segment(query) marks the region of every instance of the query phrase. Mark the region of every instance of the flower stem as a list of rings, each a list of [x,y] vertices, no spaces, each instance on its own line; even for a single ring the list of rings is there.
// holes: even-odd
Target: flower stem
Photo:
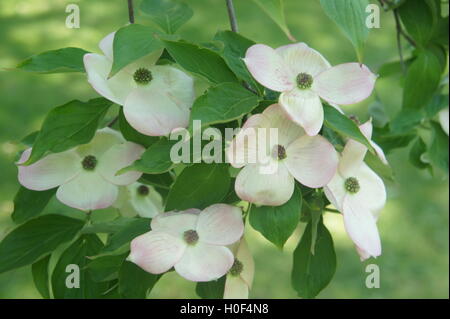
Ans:
[[[233,0],[226,0],[227,9],[230,22],[231,30],[236,33],[239,32],[238,29],[238,25],[234,7],[233,2]]]

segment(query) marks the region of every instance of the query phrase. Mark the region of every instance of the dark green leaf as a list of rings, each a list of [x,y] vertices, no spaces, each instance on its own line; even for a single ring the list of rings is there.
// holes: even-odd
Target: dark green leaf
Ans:
[[[401,110],[397,116],[392,120],[390,124],[391,132],[395,134],[403,134],[408,133],[416,127],[420,123],[424,116],[423,110],[419,110],[406,108]]]
[[[223,44],[223,48],[221,51],[221,55],[224,59],[229,68],[233,71],[238,78],[246,83],[251,86],[252,89],[262,94],[264,90],[262,86],[256,82],[249,72],[243,60],[245,56],[247,49],[251,46],[255,44],[252,40],[250,40],[235,32],[229,31],[220,31],[215,35],[214,40],[219,41]]]
[[[52,290],[55,299],[81,299],[100,298],[107,288],[107,284],[103,283],[96,283],[86,269],[86,266],[89,260],[88,257],[93,256],[99,253],[103,246],[102,241],[95,235],[92,234],[88,235],[84,235],[78,239],[63,252],[56,265],[52,274]],[[69,265],[78,266],[78,271],[68,268]],[[80,285],[73,287],[69,284],[76,284],[77,283]]]
[[[424,46],[429,42],[435,30],[438,20],[437,9],[433,3],[434,0],[407,0],[404,4],[399,7],[398,11],[403,24],[407,32],[419,45]]]
[[[33,191],[21,186],[18,191],[14,199],[14,210],[11,217],[14,222],[19,224],[24,222],[40,214],[45,208],[50,200],[56,193],[56,189],[52,189],[44,191]]]
[[[443,131],[442,127],[438,123],[431,121],[432,131],[433,131],[432,142],[430,146],[428,151],[428,155],[433,165],[448,173],[449,169],[449,138],[447,134]]]
[[[362,61],[363,51],[365,43],[369,34],[370,29],[366,25],[366,19],[367,17],[366,8],[369,4],[369,0],[357,0],[359,1],[351,0],[320,0],[321,5],[327,16],[338,25],[353,45],[357,53],[359,61]]]
[[[212,83],[233,82],[237,81],[236,77],[228,67],[223,59],[215,52],[210,49],[200,47],[194,44],[183,42],[164,40],[166,49],[179,65],[189,72],[196,74],[203,77]]]
[[[372,147],[367,139],[362,133],[357,125],[352,120],[348,118],[333,107],[328,105],[324,105],[324,125],[331,129],[363,144],[369,148],[369,150],[373,151],[373,147]]]
[[[166,211],[177,210],[183,210],[191,208],[195,208],[202,209],[215,203],[219,203],[228,193],[231,178],[226,164],[207,164],[201,163],[185,168],[177,178],[169,193],[166,206]]]
[[[71,240],[80,231],[84,224],[84,221],[59,215],[45,215],[31,220],[19,226],[6,236],[0,244],[0,273],[34,263],[43,256],[51,252],[60,245]]]
[[[108,239],[107,243],[103,249],[103,252],[111,252],[116,250],[122,247],[127,244],[129,244],[131,240],[140,235],[150,231],[150,219],[142,218],[135,218],[131,223],[115,233]]]
[[[415,134],[402,134],[404,135],[388,133],[390,134],[384,134],[378,135],[378,134],[373,137],[373,139],[383,150],[386,154],[397,148],[402,148],[408,146],[409,144],[416,136]]]
[[[427,149],[427,147],[421,137],[418,137],[412,146],[409,153],[409,158],[411,163],[416,167],[420,169],[430,168],[430,165],[422,160],[422,156],[426,153]]]
[[[223,83],[216,86],[209,88],[206,93],[196,99],[192,108],[191,120],[201,120],[202,126],[227,122],[237,119],[250,112],[258,105],[258,97],[254,94],[236,83]]]
[[[134,129],[127,121],[125,117],[122,108],[119,113],[119,124],[120,130],[124,138],[128,141],[130,141],[141,145],[146,147],[147,148],[160,139],[157,137],[149,136],[142,134]]]
[[[174,140],[170,140],[166,138],[161,138],[160,140],[152,144],[142,155],[140,159],[136,161],[131,165],[119,171],[118,174],[124,173],[128,171],[135,171],[135,170],[149,174],[158,174],[166,172],[170,170],[174,164],[171,159],[170,155],[172,147],[178,142]]]
[[[119,273],[119,292],[122,298],[135,299],[145,299],[148,294],[159,279],[162,275],[154,275],[146,272],[133,263],[124,260]]]
[[[172,34],[192,17],[193,13],[192,9],[188,5],[182,1],[176,0],[143,0],[141,4],[140,9],[149,16],[151,20],[162,28],[167,34]]]
[[[317,236],[314,254],[311,253],[312,237],[312,230],[311,221],[308,225],[297,247],[294,252],[293,258],[292,285],[300,297],[307,298],[314,298],[327,286],[335,274],[336,268],[336,255],[334,249],[333,241],[330,233],[320,220],[317,226]]]
[[[56,107],[48,113],[34,144],[30,157],[23,165],[29,165],[35,163],[49,152],[56,153],[64,151],[79,145],[88,143],[94,136],[101,120],[105,115],[112,103],[104,98],[99,98],[84,102],[75,100],[61,106]]]
[[[441,62],[438,56],[436,56],[435,51],[429,50],[419,52],[418,56],[410,66],[407,73],[404,87],[403,100],[403,108],[418,109],[425,108],[438,88],[440,83],[441,77],[443,71]]]
[[[258,207],[254,205],[251,208],[249,220],[252,227],[263,235],[267,239],[281,249],[282,249],[285,243],[295,230],[298,224],[300,217],[302,202],[302,198],[300,190],[296,188],[290,200],[283,205],[279,206],[260,206]]]
[[[163,46],[160,40],[155,36],[161,33],[152,27],[135,24],[131,24],[119,29],[114,36],[113,47],[114,60],[110,75],[111,76],[118,72],[124,67],[138,59],[153,53],[160,55],[162,52]]]
[[[76,72],[84,72],[83,56],[89,52],[82,49],[69,47],[61,49],[44,52],[29,58],[20,63],[17,67],[22,70],[41,73],[53,73]]]
[[[101,282],[113,280],[118,278],[119,269],[129,253],[118,255],[111,255],[101,256],[94,259],[89,262],[86,267],[88,272],[92,279],[96,282]]]
[[[446,95],[438,94],[440,95],[435,95],[430,102],[426,107],[426,113],[428,118],[432,118],[438,114],[441,110],[449,106],[449,98],[448,94]]]
[[[205,282],[198,282],[196,286],[196,293],[200,298],[207,299],[223,299],[225,285],[226,279],[226,275],[218,279],[213,281]]]
[[[49,280],[49,264],[51,255],[47,255],[47,256],[36,262],[32,266],[32,274],[34,283],[37,289],[41,295],[44,299],[50,299]]]

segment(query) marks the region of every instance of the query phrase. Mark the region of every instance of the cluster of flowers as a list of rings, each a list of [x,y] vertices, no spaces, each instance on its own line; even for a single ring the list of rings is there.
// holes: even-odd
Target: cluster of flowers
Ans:
[[[386,193],[382,180],[363,162],[367,147],[354,140],[348,140],[342,153],[338,153],[330,142],[319,134],[325,118],[321,98],[340,110],[338,106],[356,103],[368,97],[372,92],[376,78],[365,65],[349,63],[332,67],[323,56],[303,43],[282,46],[276,50],[260,44],[249,47],[244,61],[249,71],[258,82],[267,88],[281,93],[277,104],[273,104],[262,113],[250,116],[227,149],[227,157],[232,166],[242,168],[236,178],[235,191],[241,199],[257,205],[280,206],[292,197],[296,181],[310,188],[323,188],[328,199],[343,214],[346,229],[362,259],[379,256],[382,251],[376,223],[378,215],[386,200]],[[252,282],[254,269],[253,260],[243,237],[244,227],[240,208],[223,204],[215,204],[201,211],[195,208],[180,212],[164,212],[161,197],[152,187],[137,182],[142,173],[134,171],[119,175],[115,174],[139,158],[144,150],[142,146],[127,141],[115,130],[105,128],[98,131],[90,143],[61,153],[51,154],[31,165],[21,165],[30,157],[31,149],[26,149],[19,162],[19,182],[27,188],[39,191],[58,187],[56,197],[68,206],[87,211],[114,206],[127,216],[139,215],[152,218],[151,231],[134,239],[131,244],[129,259],[150,273],[159,274],[174,268],[184,278],[194,281],[211,281],[227,274],[225,297],[235,298],[246,297]],[[104,55],[90,53],[83,56],[89,82],[99,94],[122,106],[126,118],[132,127],[143,134],[153,136],[163,136],[178,128],[187,126],[192,105],[195,98],[193,79],[175,67],[155,64],[162,52],[155,52],[130,64],[111,77],[114,32],[102,39],[99,45]],[[262,163],[245,162],[255,150],[246,143],[245,135],[254,128],[278,130],[278,143],[268,146],[263,165],[278,165],[272,174],[261,174],[259,169]],[[370,141],[372,132],[371,121],[360,126],[361,131]],[[386,161],[381,149],[372,142],[373,147],[382,160]]]

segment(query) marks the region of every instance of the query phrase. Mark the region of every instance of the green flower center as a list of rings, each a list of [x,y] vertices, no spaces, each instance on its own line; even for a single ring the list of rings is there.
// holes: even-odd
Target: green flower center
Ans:
[[[235,258],[234,262],[232,266],[229,271],[229,274],[233,276],[238,276],[242,273],[243,269],[243,265],[242,262]]]
[[[183,237],[185,241],[188,245],[194,245],[198,242],[199,238],[198,233],[194,230],[188,230],[184,232]]]
[[[358,181],[355,177],[350,177],[345,180],[344,186],[347,191],[353,194],[354,194],[358,193],[360,189],[360,185]]]
[[[153,79],[152,74],[149,69],[143,68],[139,68],[134,72],[133,77],[134,81],[138,84],[142,85],[146,85],[147,84]]]
[[[140,185],[137,189],[137,193],[142,196],[145,196],[149,194],[149,188],[145,185]]]
[[[95,156],[91,155],[87,155],[82,161],[82,165],[83,169],[87,170],[89,171],[94,170],[97,165],[97,161],[98,162]]]
[[[298,88],[303,89],[309,89],[312,87],[313,81],[313,77],[309,74],[305,73],[301,73],[299,74],[298,74],[296,79]]]
[[[284,147],[284,146],[278,144],[274,146],[272,152],[272,158],[279,160],[282,160],[286,158],[287,157],[286,150]]]

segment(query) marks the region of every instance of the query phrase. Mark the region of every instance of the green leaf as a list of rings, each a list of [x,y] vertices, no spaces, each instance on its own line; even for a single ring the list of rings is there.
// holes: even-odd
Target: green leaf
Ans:
[[[32,264],[32,274],[34,283],[37,289],[41,295],[44,299],[50,299],[49,280],[49,264],[51,255],[49,255]]]
[[[218,279],[213,281],[205,282],[198,282],[196,285],[196,293],[200,298],[205,299],[223,299],[225,285],[226,279],[226,275]]]
[[[437,9],[433,1],[434,0],[407,0],[404,4],[399,7],[398,11],[403,24],[408,34],[421,46],[425,46],[431,39],[436,27],[438,20],[438,16]]]
[[[21,186],[18,191],[14,199],[14,210],[11,216],[13,221],[18,224],[22,223],[40,214],[45,208],[50,200],[56,193],[56,189],[52,189],[44,191],[33,191]]]
[[[121,297],[131,299],[145,299],[148,294],[159,279],[162,275],[154,275],[146,272],[133,263],[124,260],[119,273],[119,292]]]
[[[422,160],[422,156],[427,152],[427,147],[421,137],[418,137],[412,146],[409,153],[409,159],[412,164],[416,167],[420,169],[430,168],[430,164],[425,162]]]
[[[400,61],[397,61],[393,62],[389,62],[382,65],[379,69],[377,73],[380,78],[383,78],[395,75],[402,75],[403,71],[402,63]],[[413,58],[409,58],[404,61],[405,66],[407,69],[414,59]]]
[[[231,179],[227,164],[208,164],[202,163],[186,167],[177,178],[169,193],[166,206],[166,211],[177,210],[183,210],[193,208],[203,209],[215,203],[220,203],[223,198],[228,194],[229,187]]]
[[[409,144],[416,136],[415,134],[396,134],[389,133],[389,134],[374,135],[373,139],[383,150],[386,154],[390,152],[395,149],[402,148],[408,146]]]
[[[60,257],[53,271],[51,279],[54,298],[59,299],[81,299],[100,298],[107,288],[106,283],[96,283],[86,269],[86,266],[89,260],[88,257],[98,254],[103,246],[101,240],[94,234],[83,235],[65,250]],[[79,282],[79,286],[77,289],[67,284]],[[77,265],[78,271],[68,268],[69,265]]]
[[[108,238],[107,244],[105,246],[102,251],[104,253],[108,252],[112,252],[122,247],[127,244],[129,244],[131,240],[138,236],[150,231],[151,230],[150,225],[150,219],[144,218],[136,218],[130,223],[118,231]]]
[[[143,0],[141,4],[140,9],[149,16],[151,20],[163,29],[167,34],[172,34],[176,31],[192,17],[193,13],[192,9],[185,3],[181,1],[175,0]]]
[[[162,52],[163,46],[160,40],[155,36],[161,33],[152,27],[135,24],[131,24],[119,29],[115,34],[113,44],[114,59],[111,71],[110,76],[114,75],[124,67],[138,59],[153,53],[157,54],[159,56]]]
[[[302,202],[301,190],[296,187],[296,188],[290,200],[281,206],[258,206],[254,205],[251,207],[249,220],[252,227],[263,235],[267,239],[281,249],[282,249],[285,243],[295,230],[298,224],[300,217]]]
[[[157,137],[144,135],[134,129],[127,121],[124,115],[123,110],[122,108],[119,113],[119,127],[122,134],[124,138],[128,141],[130,141],[141,145],[148,148],[150,146],[160,139]]]
[[[80,231],[84,224],[84,221],[60,215],[45,215],[31,220],[19,226],[7,235],[0,244],[0,273],[34,263],[43,256],[51,252],[60,245],[71,240]]]
[[[237,83],[223,83],[210,88],[201,96],[196,99],[192,108],[191,120],[201,120],[202,126],[207,126],[213,124],[228,122],[237,119],[250,112],[258,105],[259,101],[257,96]]]
[[[311,222],[307,225],[306,229],[297,247],[294,252],[293,258],[292,285],[300,297],[305,298],[314,298],[327,286],[335,274],[336,268],[336,255],[334,249],[333,241],[331,235],[321,220],[317,227],[317,237],[315,245],[315,250],[314,254],[311,253],[312,237],[312,229]]]
[[[350,138],[359,142],[368,147],[369,151],[373,151],[373,148],[367,139],[362,133],[357,125],[352,120],[348,118],[333,107],[328,105],[324,104],[324,125],[333,130]]]
[[[75,100],[51,110],[47,115],[35,142],[29,159],[22,165],[29,165],[34,163],[43,157],[49,152],[55,153],[62,152],[79,145],[88,143],[94,136],[98,128],[100,121],[102,120],[112,103],[104,98],[97,98],[84,102]]]
[[[428,155],[433,165],[439,168],[448,174],[449,168],[449,138],[438,123],[431,121],[430,123],[432,127],[433,136],[432,137],[432,141],[428,151]]]
[[[447,93],[447,95],[439,94],[440,95],[435,95],[430,102],[426,107],[426,114],[428,118],[432,118],[438,114],[441,110],[449,106],[449,97]]]
[[[375,127],[383,127],[389,122],[389,118],[387,114],[386,113],[384,106],[380,101],[376,101],[370,105],[368,111],[369,114],[372,119],[372,122]]]
[[[39,131],[34,131],[23,138],[20,142],[22,144],[29,147],[32,147],[39,133]]]
[[[118,255],[111,255],[101,256],[94,259],[89,262],[86,267],[87,271],[91,277],[93,281],[97,282],[101,282],[113,280],[118,278],[119,269],[129,253]]]
[[[286,22],[284,11],[284,5],[283,0],[253,0],[282,30],[291,41],[297,41],[292,35],[290,31]]]
[[[359,61],[362,61],[364,46],[370,30],[366,25],[366,19],[367,17],[366,8],[369,4],[369,0],[320,0],[321,5],[327,16],[337,24],[351,42],[356,50]]]
[[[419,110],[406,108],[401,110],[391,122],[390,124],[391,132],[395,134],[403,134],[408,133],[412,130],[418,125],[419,125],[423,118],[424,118],[424,114],[423,110]]]
[[[170,152],[171,148],[178,142],[174,140],[170,140],[166,138],[161,138],[160,140],[154,143],[142,154],[141,158],[137,160],[131,165],[119,171],[118,174],[124,173],[128,171],[135,171],[135,170],[149,174],[158,174],[163,173],[168,171],[172,168],[174,164],[171,159]]]
[[[387,165],[381,161],[381,160],[377,155],[368,152],[366,155],[365,159],[365,163],[378,175],[384,179],[390,181],[394,181],[394,174],[392,169],[391,166]]]
[[[261,85],[256,82],[249,72],[243,60],[245,56],[247,49],[256,43],[235,32],[229,31],[218,31],[213,39],[222,43],[223,47],[220,53],[228,66],[240,80],[244,81],[248,85],[254,90],[261,94],[263,93],[264,89]]]
[[[79,48],[70,47],[61,49],[48,51],[33,56],[25,60],[18,65],[17,68],[25,71],[41,73],[54,73],[77,72],[85,72],[83,58],[83,56],[89,52]]]
[[[443,71],[441,61],[434,51],[430,50],[425,50],[423,51],[419,51],[418,56],[411,65],[408,70],[405,81],[403,96],[403,103],[402,108],[418,109],[426,107],[439,87],[441,76]]]
[[[233,82],[237,81],[236,77],[219,54],[207,48],[200,47],[194,44],[178,41],[164,40],[165,46],[168,51],[177,63],[187,71],[203,77],[207,80],[212,83]]]

